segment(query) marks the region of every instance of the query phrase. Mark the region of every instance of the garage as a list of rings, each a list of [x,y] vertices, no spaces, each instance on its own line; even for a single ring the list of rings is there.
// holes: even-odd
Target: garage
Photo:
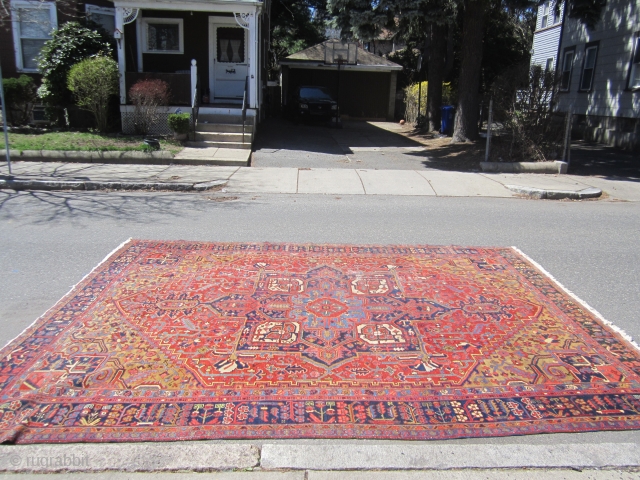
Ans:
[[[361,48],[355,43],[343,43],[339,41],[326,41],[291,55],[280,61],[281,69],[282,102],[285,107],[292,93],[297,87],[305,85],[325,86],[338,101],[342,117],[372,120],[394,120],[397,72],[403,70],[401,66],[384,58],[370,53]]]

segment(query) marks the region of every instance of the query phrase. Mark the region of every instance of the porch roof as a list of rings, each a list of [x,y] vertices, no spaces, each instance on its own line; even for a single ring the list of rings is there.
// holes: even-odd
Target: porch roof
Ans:
[[[162,10],[185,11],[219,11],[240,13],[249,7],[252,11],[256,7],[263,7],[264,0],[189,0],[185,1],[165,0],[112,0],[115,7],[121,7],[147,9]]]

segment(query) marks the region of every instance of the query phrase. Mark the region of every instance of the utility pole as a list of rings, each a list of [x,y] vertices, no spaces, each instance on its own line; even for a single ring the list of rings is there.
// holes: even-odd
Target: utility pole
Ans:
[[[12,173],[11,169],[10,152],[8,136],[8,126],[6,110],[6,105],[2,78],[2,73],[1,62],[0,65],[0,100],[2,104],[2,109],[3,125],[5,144],[6,162],[7,160],[8,172],[10,176]]]

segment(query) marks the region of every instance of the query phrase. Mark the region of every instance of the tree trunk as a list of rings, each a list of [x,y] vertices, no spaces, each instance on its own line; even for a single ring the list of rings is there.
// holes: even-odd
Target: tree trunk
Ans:
[[[458,86],[458,103],[456,113],[452,143],[472,141],[478,137],[478,125],[479,89],[483,48],[483,29],[487,5],[485,0],[465,0],[465,8],[463,24],[462,55],[462,60]]]
[[[438,25],[433,22],[430,26],[430,47],[428,53],[428,76],[427,99],[428,127],[429,131],[439,131],[441,126],[442,83],[444,78],[445,56],[447,43],[446,39],[447,25]]]

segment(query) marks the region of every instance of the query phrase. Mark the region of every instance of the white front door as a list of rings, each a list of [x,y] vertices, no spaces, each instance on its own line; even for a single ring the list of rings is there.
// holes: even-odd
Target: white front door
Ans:
[[[212,103],[222,103],[226,102],[237,103],[242,102],[245,86],[245,80],[248,74],[249,59],[248,54],[248,30],[242,28],[232,19],[211,17],[210,22],[210,96]]]

